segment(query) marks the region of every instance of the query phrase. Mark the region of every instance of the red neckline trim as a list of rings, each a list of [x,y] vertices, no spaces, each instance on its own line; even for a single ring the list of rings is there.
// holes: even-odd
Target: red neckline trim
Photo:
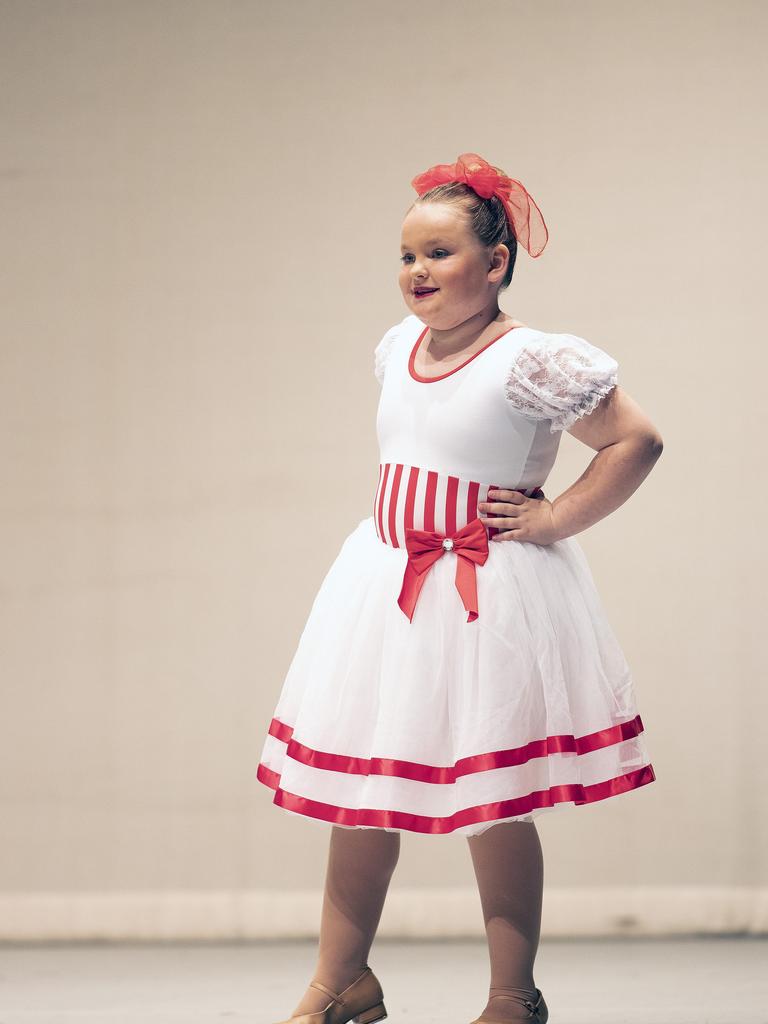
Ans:
[[[423,383],[429,383],[441,380],[453,374],[464,367],[502,337],[514,330],[527,325],[523,324],[518,324],[504,331],[494,338],[463,362],[446,373],[433,377],[426,377],[419,375],[415,369],[415,359],[416,353],[430,326],[426,325],[416,341],[411,351],[408,362],[409,375],[418,382]]]

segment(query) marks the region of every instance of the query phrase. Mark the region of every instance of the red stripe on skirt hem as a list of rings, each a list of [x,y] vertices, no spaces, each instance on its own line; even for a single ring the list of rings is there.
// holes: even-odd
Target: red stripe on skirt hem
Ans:
[[[576,805],[591,803],[628,792],[655,781],[654,767],[650,764],[614,778],[586,786],[578,784],[559,785],[524,796],[466,808],[446,817],[434,817],[393,810],[346,808],[305,798],[280,789],[278,774],[260,763],[256,775],[258,780],[275,791],[273,803],[289,811],[340,825],[353,826],[385,827],[432,834],[449,833],[465,826],[483,822],[490,822],[571,801]]]
[[[632,719],[580,737],[569,734],[554,735],[519,746],[460,758],[453,766],[438,766],[405,760],[378,757],[365,758],[319,751],[293,740],[293,728],[274,717],[270,723],[269,734],[287,745],[286,756],[316,769],[342,772],[352,774],[394,776],[432,784],[451,784],[461,777],[483,771],[523,764],[534,758],[561,753],[583,754],[633,738],[645,730],[639,713]]]

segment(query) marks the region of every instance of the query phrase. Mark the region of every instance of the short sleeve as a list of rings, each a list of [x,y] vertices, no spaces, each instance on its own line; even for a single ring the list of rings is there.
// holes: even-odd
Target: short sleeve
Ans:
[[[599,402],[617,383],[618,363],[612,356],[583,338],[572,334],[542,333],[525,344],[516,354],[507,371],[504,388],[506,398],[517,411],[534,419],[551,419],[550,432],[569,429],[577,419],[593,411]]]
[[[393,345],[398,336],[402,324],[398,324],[387,331],[374,349],[374,374],[379,383],[383,384],[385,374],[386,364]]]

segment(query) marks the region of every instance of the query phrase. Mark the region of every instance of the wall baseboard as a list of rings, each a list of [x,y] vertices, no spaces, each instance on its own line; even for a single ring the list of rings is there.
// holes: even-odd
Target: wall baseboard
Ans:
[[[248,891],[198,891],[44,892],[0,893],[0,941],[89,941],[270,940],[317,937],[322,899],[321,891],[252,890]],[[702,935],[768,935],[768,887],[638,886],[634,887],[545,888],[541,938]],[[377,936],[396,938],[462,938],[485,937],[478,893],[475,888],[409,888],[393,886],[389,890]]]

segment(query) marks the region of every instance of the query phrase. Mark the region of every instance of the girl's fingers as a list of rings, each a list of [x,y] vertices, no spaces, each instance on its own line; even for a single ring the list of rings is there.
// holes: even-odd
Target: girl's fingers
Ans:
[[[516,515],[519,507],[525,504],[528,498],[519,491],[499,489],[497,490],[491,490],[488,495],[491,500],[477,503],[478,510],[491,511],[500,511],[510,515]]]
[[[525,502],[527,497],[521,490],[507,489],[491,489],[489,496],[503,501],[517,504]]]
[[[498,531],[504,530],[519,529],[521,528],[515,519],[502,517],[481,516],[477,516],[483,524]]]
[[[478,502],[477,507],[478,511],[493,512],[501,513],[508,516],[517,516],[521,510],[519,505],[505,502]]]
[[[478,512],[478,518],[487,523],[494,526],[508,526],[516,525],[517,514],[512,515],[508,514],[503,516],[497,515],[491,515],[486,513]]]

